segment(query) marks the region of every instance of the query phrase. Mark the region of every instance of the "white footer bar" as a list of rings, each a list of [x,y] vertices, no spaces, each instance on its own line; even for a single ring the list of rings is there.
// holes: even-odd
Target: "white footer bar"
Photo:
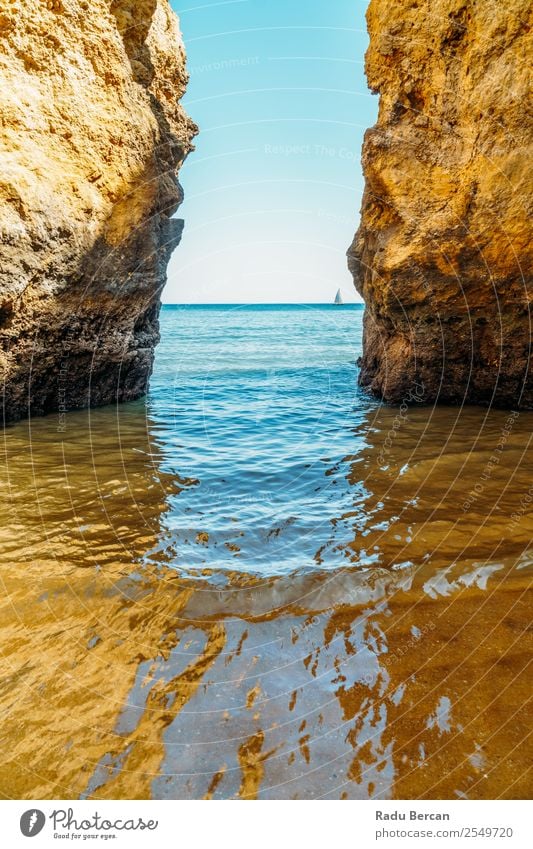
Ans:
[[[433,847],[501,847],[505,849],[528,849],[533,846],[533,830],[531,826],[531,803],[524,801],[351,801],[344,802],[326,801],[262,801],[239,804],[233,802],[163,801],[15,801],[1,801],[2,845],[6,847],[45,847],[77,844],[124,849],[131,847],[183,847],[198,849],[263,849],[294,849],[366,849],[374,846],[380,849],[423,849]]]

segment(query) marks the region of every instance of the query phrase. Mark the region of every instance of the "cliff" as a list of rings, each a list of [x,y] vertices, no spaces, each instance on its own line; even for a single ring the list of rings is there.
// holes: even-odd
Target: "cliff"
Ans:
[[[371,0],[367,14],[370,45],[365,59],[369,87],[380,96],[378,121],[364,136],[363,165],[366,183],[360,226],[348,255],[356,286],[366,302],[364,345],[359,382],[377,396],[394,403],[417,396],[429,402],[493,404],[529,408],[533,406],[530,360],[530,289],[533,243],[530,212],[531,119],[527,116],[530,3],[525,0],[498,3],[488,0]]]
[[[145,393],[158,337],[158,312],[170,254],[181,238],[182,222],[172,218],[182,197],[176,174],[189,150],[196,129],[178,103],[186,87],[185,55],[176,18],[166,0],[12,0],[0,10],[0,140],[2,167],[0,174],[0,373],[4,389],[4,420],[135,398]]]

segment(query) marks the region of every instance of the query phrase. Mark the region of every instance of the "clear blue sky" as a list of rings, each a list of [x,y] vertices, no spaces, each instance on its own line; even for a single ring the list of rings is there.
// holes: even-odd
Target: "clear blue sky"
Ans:
[[[363,61],[368,41],[365,24],[366,0],[233,0],[211,3],[207,0],[171,0],[180,17],[191,77],[184,105],[201,129],[195,147],[180,175],[186,198],[178,214],[186,220],[183,241],[172,258],[163,299],[166,303],[331,302],[339,286],[347,300],[357,300],[344,255],[357,226],[363,185],[359,155],[365,128],[376,122],[377,100],[367,89]]]

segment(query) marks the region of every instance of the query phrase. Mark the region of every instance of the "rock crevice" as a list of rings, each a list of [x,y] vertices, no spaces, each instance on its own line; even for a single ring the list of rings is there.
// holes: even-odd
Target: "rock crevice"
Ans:
[[[422,387],[426,402],[494,404],[498,406],[532,408],[533,394],[530,365],[531,343],[531,279],[533,234],[530,221],[532,124],[526,108],[530,91],[528,63],[531,8],[527,0],[511,0],[503,5],[489,0],[402,0],[371,0],[367,13],[370,42],[365,61],[369,88],[380,96],[378,122],[366,134],[363,149],[365,184],[360,226],[348,255],[356,286],[366,302],[364,345],[359,382],[377,396],[395,404],[408,397],[414,386]]]
[[[0,134],[3,166],[0,176],[1,229],[0,238],[0,365],[4,420],[137,398],[146,391],[159,334],[158,313],[168,260],[181,236],[183,221],[172,218],[183,198],[176,174],[191,148],[196,128],[178,103],[186,88],[185,54],[177,20],[166,0],[57,0],[14,0],[0,16],[0,102],[3,118]]]

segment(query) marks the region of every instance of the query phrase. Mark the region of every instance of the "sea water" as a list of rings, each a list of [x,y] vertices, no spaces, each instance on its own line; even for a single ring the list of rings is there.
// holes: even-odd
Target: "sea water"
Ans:
[[[362,311],[358,306],[236,306],[163,308],[160,341],[148,398],[129,404],[66,414],[66,428],[58,428],[57,415],[18,423],[4,430],[0,523],[3,762],[0,792],[9,798],[526,798],[528,794],[530,707],[532,520],[531,413],[467,408],[382,405],[357,387],[357,360],[361,353]]]

